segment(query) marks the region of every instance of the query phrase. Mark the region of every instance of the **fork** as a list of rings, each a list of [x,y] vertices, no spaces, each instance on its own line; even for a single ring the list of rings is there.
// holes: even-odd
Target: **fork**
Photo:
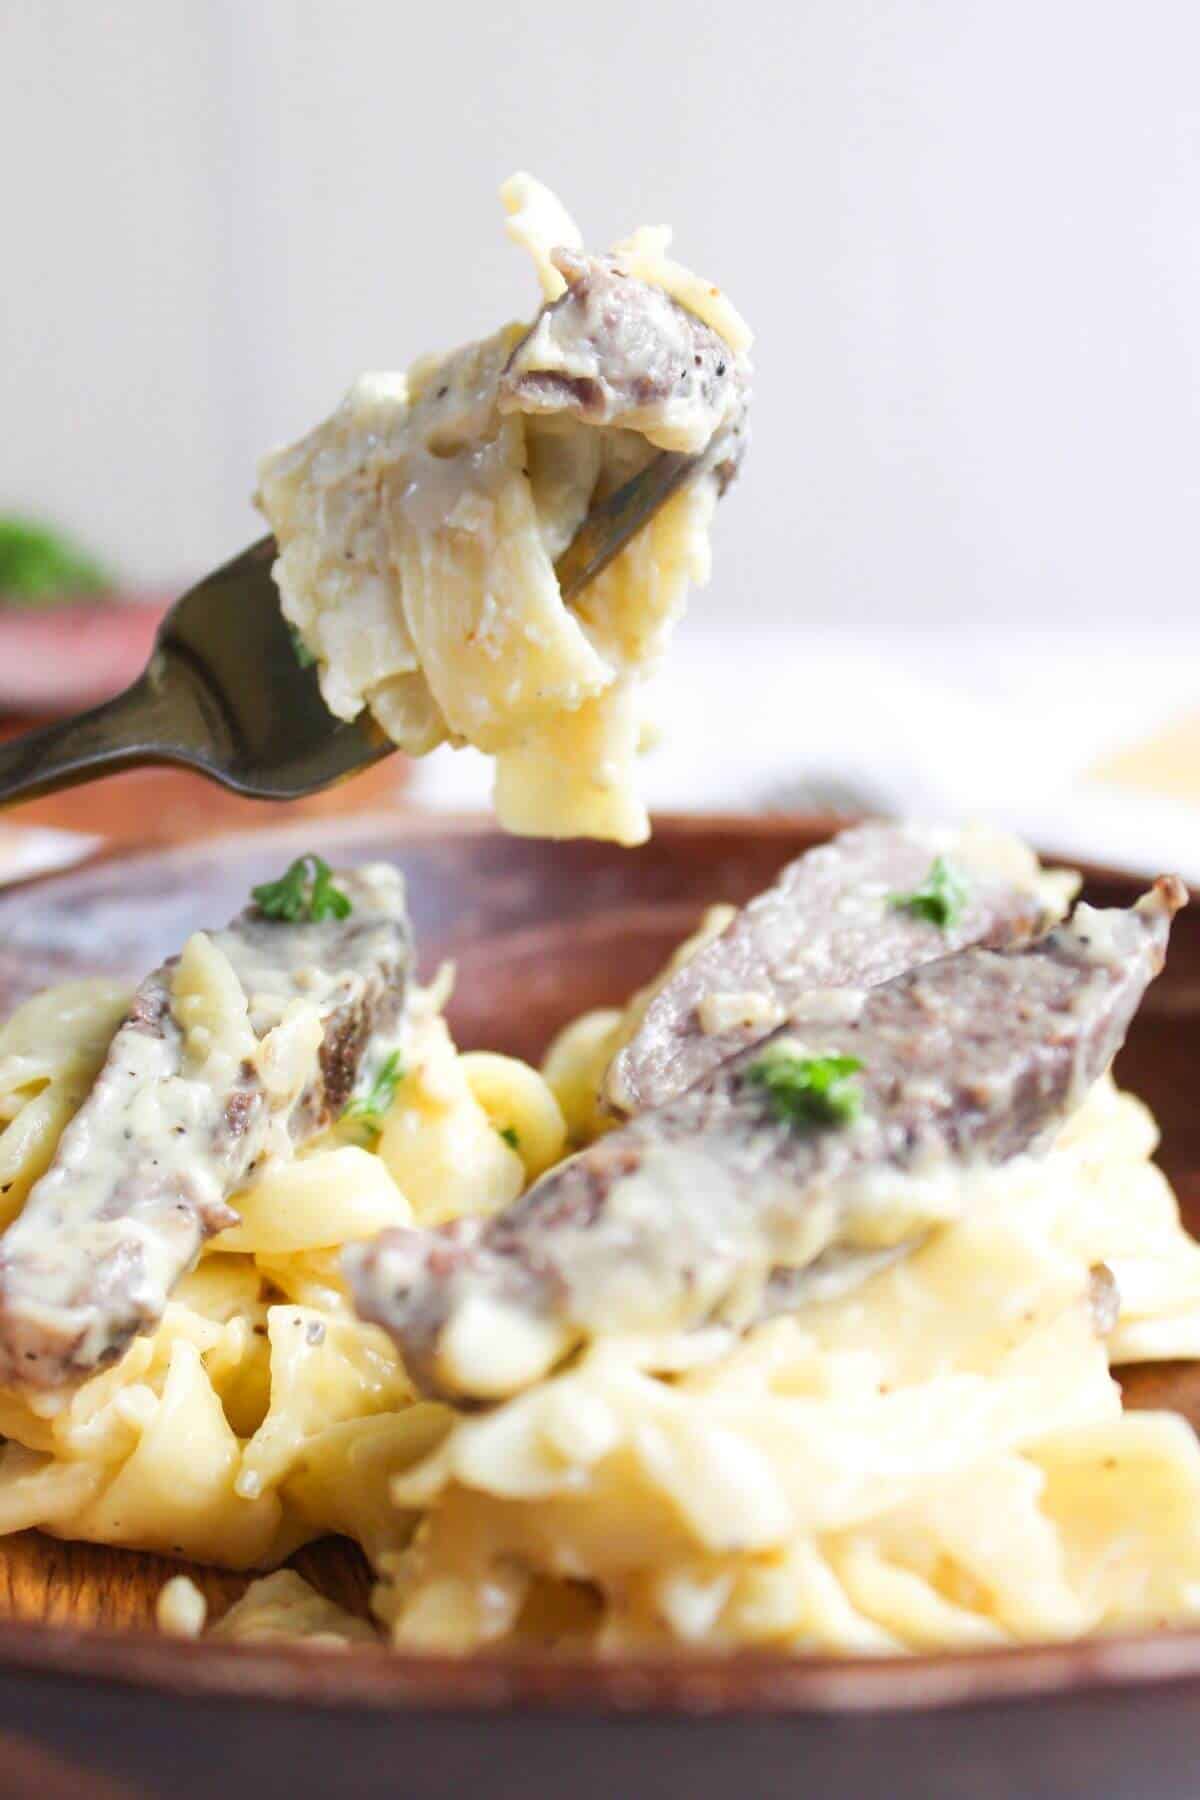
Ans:
[[[315,667],[302,665],[282,614],[271,570],[277,547],[268,535],[206,577],[175,602],[160,626],[148,665],[137,682],[111,700],[78,716],[0,744],[0,807],[139,765],[168,764],[186,767],[244,796],[287,801],[316,792],[374,765],[396,748],[367,712],[350,722],[334,719],[321,698]],[[554,566],[564,602],[571,602],[703,463],[706,457],[660,452],[644,469],[592,509]]]

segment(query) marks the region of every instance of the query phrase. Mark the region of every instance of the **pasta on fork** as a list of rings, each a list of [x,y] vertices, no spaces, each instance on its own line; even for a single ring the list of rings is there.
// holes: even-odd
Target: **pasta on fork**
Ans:
[[[418,757],[443,743],[473,745],[495,757],[495,806],[500,823],[510,831],[549,837],[592,836],[634,845],[650,832],[633,768],[647,729],[641,688],[664,653],[691,586],[708,580],[709,534],[717,499],[735,473],[745,445],[751,334],[726,296],[667,257],[668,231],[642,229],[601,258],[586,257],[578,229],[552,194],[528,175],[516,175],[501,190],[511,238],[532,255],[545,303],[532,325],[514,324],[457,351],[422,358],[407,372],[362,376],[332,418],[260,466],[258,500],[280,546],[276,572],[284,612],[318,669],[323,696],[334,715],[351,720],[367,707],[397,746]],[[554,566],[592,507],[634,476],[663,448],[705,456],[701,468],[570,605],[562,599]]]

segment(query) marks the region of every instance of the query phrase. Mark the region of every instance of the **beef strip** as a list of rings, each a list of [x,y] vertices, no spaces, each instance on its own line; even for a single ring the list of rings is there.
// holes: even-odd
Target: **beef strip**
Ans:
[[[500,409],[531,414],[569,414],[588,424],[636,430],[660,448],[695,454],[710,448],[722,491],[732,476],[744,448],[749,366],[715,331],[657,287],[622,272],[618,259],[557,249],[553,260],[570,285],[563,296],[545,307],[511,355],[500,384]]]
[[[205,1239],[238,1220],[227,1201],[339,1114],[366,1059],[401,1030],[412,947],[401,877],[380,864],[335,877],[353,907],[347,918],[294,924],[269,919],[253,906],[207,941],[226,958],[234,979],[215,1015],[196,1024],[172,987],[198,940],[143,981],[87,1099],[62,1135],[55,1157],[0,1242],[0,1381],[11,1387],[59,1387],[115,1359],[133,1336],[156,1326],[175,1281],[193,1264]]]
[[[1040,877],[1034,859],[1006,840],[1012,866],[988,839],[913,825],[878,823],[851,829],[787,865],[773,885],[742,908],[721,936],[680,967],[653,997],[633,1038],[616,1056],[605,1080],[605,1097],[614,1110],[628,1114],[665,1104],[731,1056],[764,1038],[786,1018],[815,1007],[818,991],[871,988],[908,968],[976,943],[998,948],[1029,941],[1062,916],[1062,876]],[[959,915],[943,926],[894,904],[894,896],[917,890],[941,854],[965,880],[965,902]],[[840,1000],[831,992],[823,1001],[835,1011]]]
[[[1187,896],[1177,879],[1164,878],[1129,912],[1078,907],[1072,919],[1029,948],[1004,952],[976,947],[911,970],[864,995],[856,1017],[795,1019],[766,1044],[730,1060],[664,1107],[645,1113],[546,1175],[521,1201],[488,1220],[427,1233],[398,1230],[345,1253],[358,1312],[392,1334],[421,1390],[453,1399],[494,1399],[539,1379],[579,1342],[609,1333],[687,1329],[715,1321],[742,1329],[767,1312],[801,1303],[823,1272],[843,1286],[904,1251],[968,1202],[971,1172],[1043,1148],[1117,1051],[1144,990],[1163,963],[1171,918]],[[857,1116],[821,1125],[780,1117],[760,1077],[764,1057],[856,1058]]]

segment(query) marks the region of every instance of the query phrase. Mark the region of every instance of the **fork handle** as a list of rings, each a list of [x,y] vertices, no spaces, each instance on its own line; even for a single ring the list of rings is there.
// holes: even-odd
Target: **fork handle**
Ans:
[[[20,801],[33,799],[97,776],[140,765],[165,762],[189,762],[198,767],[200,761],[173,719],[154,680],[153,663],[138,681],[111,700],[77,716],[0,743],[0,808]],[[172,694],[173,705],[178,706],[178,693]]]

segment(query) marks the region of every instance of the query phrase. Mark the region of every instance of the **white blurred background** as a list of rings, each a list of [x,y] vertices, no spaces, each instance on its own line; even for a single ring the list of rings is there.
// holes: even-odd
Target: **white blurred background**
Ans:
[[[1003,816],[1065,849],[1200,869],[1200,78],[1200,0],[603,0],[457,0],[0,0],[0,165],[3,185],[0,509],[49,514],[132,582],[170,590],[259,534],[249,502],[257,455],[323,416],[354,376],[481,333],[536,304],[529,268],[503,235],[496,185],[521,166],[551,183],[597,246],[641,223],[672,222],[679,256],[729,288],[758,331],[755,439],[744,475],[720,510],[714,583],[696,602],[669,672],[666,743],[647,765],[647,791],[657,804],[761,804],[797,773],[868,777],[881,804]],[[421,772],[419,793],[446,804],[486,798],[485,771],[441,752]]]
[[[606,0],[602,6],[469,0],[0,0],[0,162],[3,197],[0,499],[11,508],[50,510],[137,581],[170,583],[211,564],[257,531],[248,503],[257,454],[328,410],[354,375],[478,333],[535,302],[528,269],[503,237],[495,187],[516,166],[548,179],[598,244],[641,222],[672,222],[680,255],[729,287],[758,330],[754,459],[722,522],[717,581],[702,604],[714,614],[926,625],[1010,617],[1089,630],[1098,618],[1165,622],[1195,613],[1200,472],[1200,20],[1198,0],[791,0]]]

